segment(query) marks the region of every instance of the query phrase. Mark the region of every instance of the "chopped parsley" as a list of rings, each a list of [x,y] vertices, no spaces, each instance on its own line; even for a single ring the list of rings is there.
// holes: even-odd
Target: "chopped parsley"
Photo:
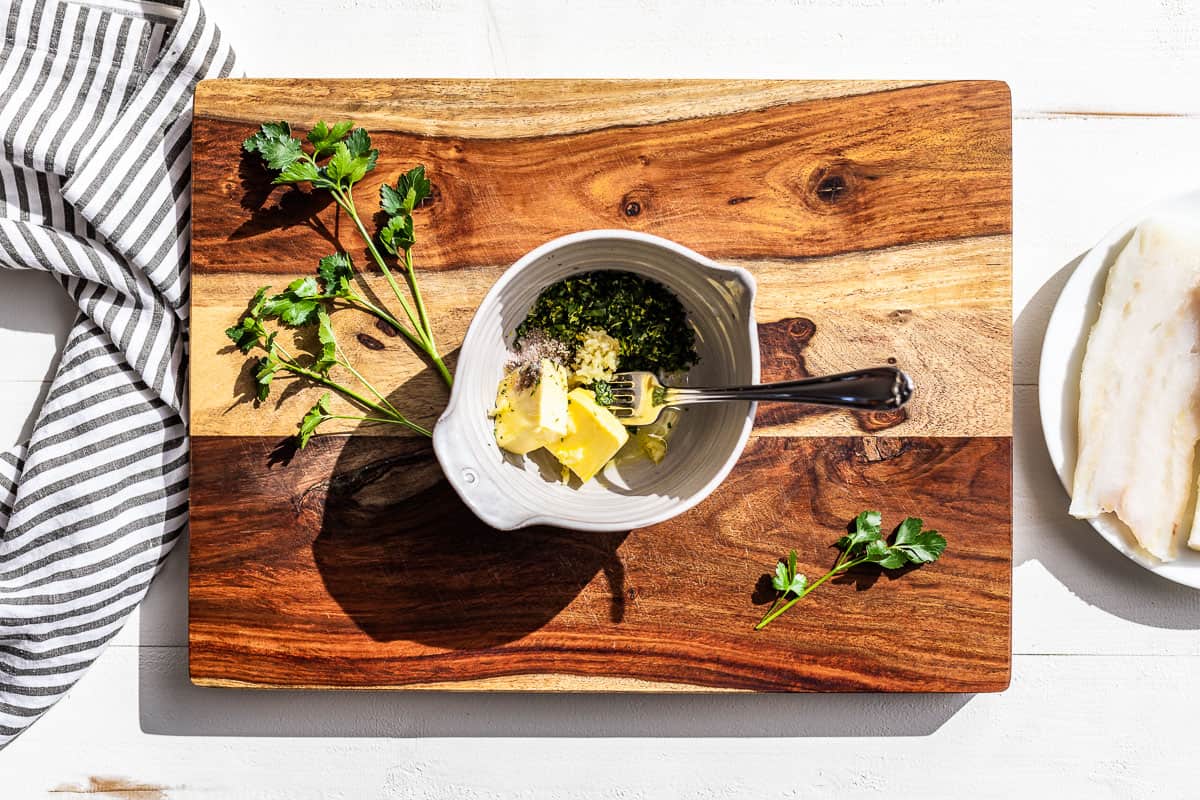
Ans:
[[[618,341],[620,348],[619,370],[684,371],[699,360],[695,348],[695,333],[678,298],[660,283],[627,271],[606,270],[582,273],[557,282],[543,291],[515,333],[518,344],[526,334],[540,330],[550,337],[566,343],[577,342],[580,334],[589,329],[602,329]]]
[[[609,382],[601,380],[596,380],[590,384],[589,388],[593,391],[596,403],[601,406],[611,406],[614,402],[612,387]]]

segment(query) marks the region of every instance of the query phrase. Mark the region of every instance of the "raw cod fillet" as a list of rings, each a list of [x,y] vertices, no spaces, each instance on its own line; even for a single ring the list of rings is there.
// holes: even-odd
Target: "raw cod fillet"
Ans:
[[[1143,221],[1110,269],[1099,316],[1089,336],[1081,373],[1078,427],[1079,447],[1070,511],[1074,517],[1089,518],[1111,511],[1127,525],[1142,548],[1160,560],[1173,560],[1180,531],[1191,528],[1189,546],[1200,550],[1200,525],[1186,518],[1195,487],[1194,455],[1200,428],[1200,220],[1173,215]]]

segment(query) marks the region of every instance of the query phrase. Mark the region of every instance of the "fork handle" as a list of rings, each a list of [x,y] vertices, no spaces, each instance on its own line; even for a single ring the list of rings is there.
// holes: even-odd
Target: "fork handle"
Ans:
[[[908,401],[913,391],[912,381],[905,373],[894,367],[878,367],[867,369],[790,381],[746,386],[669,388],[664,399],[664,405],[706,403],[733,400],[758,401],[785,401],[871,410],[899,409]]]

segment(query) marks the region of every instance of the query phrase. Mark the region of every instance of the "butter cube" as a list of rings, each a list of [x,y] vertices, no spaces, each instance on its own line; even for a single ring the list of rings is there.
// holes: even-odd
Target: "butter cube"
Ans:
[[[495,438],[500,447],[515,454],[525,454],[559,440],[569,432],[569,426],[566,369],[547,359],[542,359],[540,366],[541,377],[531,386],[520,388],[520,371],[510,372],[501,382],[497,391],[496,406],[493,412]]]
[[[550,452],[585,483],[595,476],[628,440],[628,432],[616,417],[606,408],[597,404],[593,392],[583,388],[576,388],[568,394],[569,431],[558,440],[545,445]]]

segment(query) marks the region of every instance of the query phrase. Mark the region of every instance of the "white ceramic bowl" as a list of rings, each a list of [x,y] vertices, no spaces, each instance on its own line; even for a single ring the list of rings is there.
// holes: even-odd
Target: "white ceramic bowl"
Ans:
[[[563,484],[557,462],[544,450],[523,457],[506,453],[497,446],[489,417],[514,331],[544,288],[572,274],[607,269],[630,271],[656,280],[670,288],[682,303],[696,332],[696,350],[701,360],[687,374],[687,384],[756,383],[759,379],[758,339],[753,309],[755,289],[753,277],[743,269],[720,265],[680,245],[655,236],[619,230],[595,230],[568,235],[552,241],[525,255],[503,274],[484,299],[467,331],[458,359],[454,386],[448,406],[434,429],[433,446],[450,484],[480,519],[499,530],[542,524],[586,531],[613,531],[653,525],[682,513],[706,498],[728,474],[743,450],[754,420],[755,404],[735,403],[694,406],[685,410],[672,437],[666,458],[658,466],[642,459],[612,465],[585,486]]]

